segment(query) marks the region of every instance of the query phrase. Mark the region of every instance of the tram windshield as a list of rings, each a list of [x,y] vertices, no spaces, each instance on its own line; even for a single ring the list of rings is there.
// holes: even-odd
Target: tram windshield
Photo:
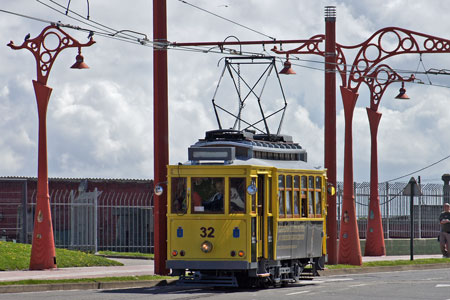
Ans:
[[[224,213],[224,193],[225,181],[223,177],[194,177],[191,179],[192,201],[192,213]]]
[[[245,197],[246,179],[244,178],[230,178],[229,181],[229,189],[230,201],[230,205],[229,209],[230,213],[245,213]]]
[[[185,177],[178,177],[176,178],[172,178],[172,192],[171,190],[172,198],[172,203],[171,208],[172,208],[171,212],[174,213],[185,213],[187,208],[186,202],[187,204],[186,197],[187,193],[186,192],[187,181]]]

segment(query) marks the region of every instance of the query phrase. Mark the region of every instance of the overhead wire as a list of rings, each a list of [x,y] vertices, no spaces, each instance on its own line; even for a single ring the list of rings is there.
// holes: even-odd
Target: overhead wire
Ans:
[[[383,183],[387,182],[391,182],[408,176],[412,175],[427,169],[440,163],[450,158],[450,155],[447,155],[447,156],[435,162],[417,170],[404,175],[390,180],[384,181]]]
[[[141,33],[130,30],[118,30],[95,21],[91,19],[88,19],[73,10],[69,9],[53,0],[46,0],[51,3],[75,15],[76,17],[69,15],[57,8],[45,3],[41,0],[35,0],[39,3],[55,11],[87,26],[92,28],[85,28],[68,24],[64,24],[60,21],[56,22],[1,9],[0,11],[9,14],[33,20],[81,31],[116,40],[133,44],[154,48],[155,44],[146,38],[146,34]],[[157,45],[157,47],[163,47],[169,50],[178,50],[190,52],[222,54],[240,56],[266,56],[266,54],[250,51],[237,51],[231,48],[221,47],[223,48],[215,47],[195,46],[185,47],[175,46],[169,42],[164,45]],[[326,72],[325,68],[321,68],[304,65],[293,62],[295,60],[303,62],[315,63],[325,65],[326,62],[308,59],[302,59],[294,55],[290,56],[292,65],[304,68]],[[397,73],[420,74],[446,75],[446,73],[427,71],[421,72],[409,70],[397,69],[391,69]],[[423,84],[446,88],[450,88],[450,86],[434,84],[432,84],[430,79],[428,84],[421,81],[409,82],[413,84]],[[282,63],[283,55],[270,55],[275,57]],[[354,66],[346,63],[347,70],[346,73],[350,74],[349,68]],[[182,2],[200,9],[202,9],[183,0],[177,0]],[[143,39],[127,32],[135,33],[144,36]],[[333,70],[332,72],[340,73],[340,70]],[[335,65],[342,65],[335,62]]]
[[[257,30],[253,29],[249,27],[227,18],[224,17],[205,9],[190,3],[184,0],[177,0],[182,3],[190,6],[207,13],[224,20],[251,31],[258,34],[270,38],[268,39],[276,40],[276,38],[270,36]]]
[[[0,9],[0,12],[17,16],[28,19],[45,23],[51,24],[56,23],[51,21],[39,18],[26,15],[10,11],[2,9]]]
[[[66,11],[72,13],[78,17],[78,18],[69,15],[48,4],[44,3],[40,0],[35,0],[45,6],[74,20],[92,28],[84,28],[68,24],[63,24],[59,21],[55,22],[48,20],[6,10],[0,8],[0,12],[36,21],[82,31],[89,32],[93,32],[100,36],[134,44],[151,47],[156,47],[149,39],[143,40],[131,34],[123,33],[128,30],[120,31],[92,20],[89,17],[85,18],[81,15],[71,10],[67,7]],[[224,52],[230,52],[226,54],[241,55],[264,55],[264,54],[253,52],[238,52],[233,49],[227,48],[222,48],[218,50],[214,50],[215,47],[210,48],[200,47],[170,47],[169,43],[167,49],[194,52],[207,53],[224,54]],[[426,71],[421,54],[420,60],[416,71],[396,69],[391,69],[398,73],[425,74],[430,82],[426,85],[430,85],[447,88],[450,88],[449,86],[433,84],[429,78],[428,74],[439,75],[447,75],[447,73],[436,72]],[[263,33],[231,20],[194,5],[184,0],[177,0],[183,3],[247,29],[276,41],[276,39]],[[449,155],[431,164],[417,170],[390,180],[384,182],[391,182],[418,173],[444,161],[450,157]],[[290,62],[296,66],[325,72],[325,68],[319,68]],[[302,59],[292,55],[291,61],[293,58],[299,61],[324,64],[326,62],[312,60]],[[62,5],[52,0],[48,1],[64,9]],[[417,72],[420,65],[424,68],[424,72]],[[278,60],[282,61],[283,56],[275,56]],[[136,32],[130,30],[129,32],[140,34],[145,36],[147,35]],[[423,82],[410,82],[418,84],[427,84]],[[338,69],[333,71],[337,73],[341,73]],[[347,64],[346,67],[354,67]],[[94,28],[97,30],[92,30]]]

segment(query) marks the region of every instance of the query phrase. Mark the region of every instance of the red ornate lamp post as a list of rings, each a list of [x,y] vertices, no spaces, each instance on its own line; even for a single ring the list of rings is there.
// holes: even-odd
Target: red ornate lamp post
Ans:
[[[367,109],[371,131],[371,188],[368,232],[368,239],[366,243],[366,255],[385,255],[385,249],[379,205],[378,185],[377,150],[377,130],[381,115],[377,110],[382,95],[387,85],[395,81],[409,81],[413,78],[406,79],[402,78],[386,65],[377,69],[378,64],[390,57],[401,54],[422,53],[450,53],[450,41],[445,39],[394,27],[388,27],[375,32],[368,40],[360,44],[352,46],[344,46],[336,43],[335,53],[336,57],[336,68],[341,75],[342,83],[340,88],[343,102],[345,123],[344,176],[344,184],[342,214],[339,243],[338,259],[339,263],[362,265],[362,260],[356,216],[353,189],[353,160],[352,137],[352,122],[354,109],[356,105],[360,84],[365,82],[371,90],[371,106]],[[314,54],[325,56],[324,52],[318,49],[317,45],[312,44],[287,51],[274,51],[278,54]],[[347,67],[343,49],[359,49],[347,77]],[[384,84],[377,78],[381,73],[387,73],[389,76]],[[322,35],[317,35],[310,39],[327,38]],[[324,147],[331,147],[327,143]],[[326,68],[327,72],[331,71]]]
[[[381,256],[386,254],[383,229],[382,227],[380,207],[378,191],[378,164],[377,141],[377,135],[379,122],[382,114],[378,112],[378,107],[381,99],[388,85],[392,83],[401,81],[403,87],[403,82],[415,80],[413,74],[408,78],[404,78],[397,73],[387,65],[382,64],[377,66],[373,72],[363,79],[368,86],[370,91],[370,108],[366,107],[369,121],[371,137],[371,159],[370,168],[371,172],[370,176],[370,196],[368,222],[366,237],[365,256]]]
[[[95,43],[91,38],[88,43],[82,44],[55,25],[51,25],[43,29],[40,35],[33,39],[26,37],[24,43],[20,46],[16,46],[12,41],[7,45],[15,50],[22,49],[27,49],[32,52],[36,60],[37,72],[37,81],[33,80],[33,84],[37,102],[39,125],[38,160],[38,172],[37,195],[33,235],[30,265],[30,270],[35,270],[56,268],[55,248],[49,199],[48,178],[47,149],[46,126],[46,115],[48,103],[52,89],[46,85],[51,68],[57,55],[64,49],[76,47],[79,51],[75,63],[71,68],[87,68],[83,61],[81,54],[81,48],[91,45]]]
[[[440,38],[396,27],[388,27],[375,32],[369,39],[362,43],[354,46],[339,46],[345,49],[359,49],[351,68],[348,82],[343,84],[341,91],[344,105],[345,129],[344,178],[343,207],[343,218],[341,224],[339,251],[339,263],[344,263],[360,265],[362,261],[359,243],[358,229],[356,225],[356,216],[354,212],[352,140],[352,117],[360,85],[364,82],[368,84],[371,91],[371,105],[367,108],[371,133],[371,189],[369,210],[368,233],[366,243],[366,255],[385,255],[385,249],[379,205],[377,155],[377,130],[381,115],[377,110],[382,95],[388,84],[396,80],[404,81],[412,80],[414,78],[403,79],[385,65],[376,66],[386,59],[401,54],[424,53],[450,53],[450,40]],[[385,84],[374,83],[373,78],[377,78],[381,71],[389,75]],[[345,223],[345,214],[347,210],[349,221]]]

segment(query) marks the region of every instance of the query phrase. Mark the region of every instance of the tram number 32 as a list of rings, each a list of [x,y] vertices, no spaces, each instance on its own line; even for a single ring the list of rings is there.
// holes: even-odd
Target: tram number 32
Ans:
[[[200,228],[201,234],[200,232],[200,237],[204,238],[206,237],[213,238],[215,237],[214,234],[215,229],[212,227],[207,227],[209,228],[203,227]]]

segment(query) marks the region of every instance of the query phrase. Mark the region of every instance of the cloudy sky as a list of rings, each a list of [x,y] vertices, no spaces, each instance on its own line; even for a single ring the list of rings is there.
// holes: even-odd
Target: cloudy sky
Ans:
[[[153,48],[94,35],[97,44],[82,50],[90,70],[71,70],[77,49],[65,49],[58,57],[52,69],[47,85],[53,88],[47,113],[49,177],[153,178]],[[323,7],[330,4],[337,7],[337,42],[344,45],[354,45],[363,42],[374,32],[384,27],[395,26],[450,39],[449,1],[365,0],[350,1],[254,0],[188,0],[192,4],[278,39],[305,39],[324,32]],[[450,155],[450,77],[418,74],[418,78],[427,84],[405,84],[411,101],[394,101],[401,84],[390,84],[378,108],[382,115],[378,136],[380,182],[399,177],[432,164]],[[1,35],[0,58],[0,176],[37,176],[37,113],[32,81],[37,76],[34,58],[28,50],[13,51],[5,45],[12,39],[19,46],[26,34],[36,37],[47,24],[2,12],[0,20]],[[205,131],[217,128],[211,103],[223,66],[221,54],[169,50],[169,103],[170,163],[187,161],[187,147],[203,136]],[[290,135],[308,151],[308,159],[315,166],[323,166],[324,76],[322,58],[318,56],[299,56],[295,63],[296,76],[281,77],[288,104],[282,133]],[[172,42],[205,41],[221,41],[232,35],[243,40],[268,40],[265,36],[214,16],[178,0],[167,0],[168,18],[168,39]],[[152,40],[152,0],[134,0],[133,5],[117,0],[90,1],[89,14],[91,20],[118,30],[130,30],[145,34]],[[370,169],[370,139],[366,109],[369,104],[368,88],[362,85],[354,117],[354,177],[356,181],[368,181]],[[41,19],[92,28],[42,4],[67,6],[68,0],[40,0],[2,1],[1,9]],[[386,61],[392,68],[413,72],[431,69],[450,69],[450,54],[423,54],[421,64],[419,54],[395,57]],[[337,120],[338,180],[342,180],[344,123],[340,94],[337,93]],[[442,173],[450,173],[450,158],[414,175],[420,175],[423,182],[440,182]],[[236,102],[236,96],[225,77],[215,100]],[[280,104],[281,99],[277,88],[271,86],[263,94],[269,111]],[[87,16],[87,0],[72,0],[69,8],[83,16]],[[87,42],[87,32],[64,29],[81,42]],[[270,47],[244,46],[242,50],[257,53],[270,52]],[[259,75],[257,70],[241,70],[253,82]],[[353,52],[348,52],[347,60],[352,61]],[[285,50],[294,46],[282,45]]]

